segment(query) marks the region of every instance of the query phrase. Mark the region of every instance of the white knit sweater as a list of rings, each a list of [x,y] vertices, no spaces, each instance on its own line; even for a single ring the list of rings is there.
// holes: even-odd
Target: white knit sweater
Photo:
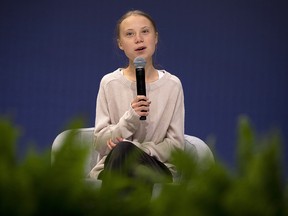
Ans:
[[[166,165],[171,171],[175,175],[175,167],[169,161],[171,152],[176,149],[184,149],[184,96],[181,81],[175,76],[163,70],[164,75],[156,81],[151,83],[146,83],[146,94],[151,102],[149,109],[149,114],[146,120],[139,120],[139,117],[131,106],[131,102],[137,96],[136,83],[127,79],[121,74],[121,69],[118,69],[113,72],[106,75],[102,78],[97,98],[96,111],[95,132],[95,147],[99,154],[99,161],[89,174],[93,178],[97,178],[99,173],[104,169],[104,161],[109,151],[106,143],[111,137],[113,141],[117,137],[121,137],[132,142],[141,149],[150,155],[155,157]]]

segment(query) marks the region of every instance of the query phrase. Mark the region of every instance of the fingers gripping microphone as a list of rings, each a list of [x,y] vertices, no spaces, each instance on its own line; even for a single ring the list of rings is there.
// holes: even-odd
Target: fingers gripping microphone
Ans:
[[[137,95],[142,95],[146,96],[146,92],[145,75],[145,66],[146,62],[144,58],[140,57],[136,57],[134,60],[134,65],[136,69],[136,79],[137,91]],[[140,120],[146,120],[146,116],[142,116],[141,115]]]

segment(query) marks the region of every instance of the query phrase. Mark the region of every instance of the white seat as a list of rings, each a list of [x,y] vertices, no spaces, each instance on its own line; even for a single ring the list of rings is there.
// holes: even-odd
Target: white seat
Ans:
[[[98,160],[98,152],[94,148],[93,141],[94,143],[94,127],[89,128],[83,128],[72,130],[68,130],[64,131],[57,136],[54,141],[52,145],[51,158],[53,164],[56,153],[61,147],[64,143],[66,136],[70,133],[72,133],[76,143],[84,147],[89,147],[90,153],[87,159],[85,167],[85,174],[88,174],[90,171],[96,164]],[[194,136],[189,135],[185,134],[185,142],[184,151],[187,152],[193,156],[198,164],[202,164],[205,159],[205,164],[208,160],[210,162],[214,162],[214,158],[212,152],[206,143],[202,140]]]

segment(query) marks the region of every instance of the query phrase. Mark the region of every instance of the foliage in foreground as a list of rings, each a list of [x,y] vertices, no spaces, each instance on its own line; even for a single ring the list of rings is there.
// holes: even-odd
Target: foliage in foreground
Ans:
[[[280,137],[277,133],[268,134],[264,137],[258,137],[253,131],[247,118],[241,117],[238,124],[237,161],[238,167],[233,172],[216,160],[215,164],[207,166],[200,166],[191,156],[181,152],[174,152],[174,162],[182,173],[182,178],[175,184],[155,185],[158,194],[150,199],[143,185],[139,182],[135,183],[123,178],[115,178],[108,187],[100,188],[84,180],[83,170],[88,149],[80,148],[73,140],[73,133],[68,137],[63,147],[59,152],[51,167],[50,151],[40,154],[31,150],[24,159],[19,162],[16,157],[16,146],[18,134],[12,123],[4,119],[0,120],[0,215],[110,215],[114,214],[121,215],[228,215],[287,215],[287,186],[282,167],[282,149]],[[135,191],[126,196],[120,192],[128,186],[134,185]]]

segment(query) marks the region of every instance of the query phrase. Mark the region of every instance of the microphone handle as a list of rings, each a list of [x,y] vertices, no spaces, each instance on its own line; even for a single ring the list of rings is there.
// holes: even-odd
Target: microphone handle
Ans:
[[[137,91],[137,95],[142,95],[146,96],[146,92],[145,75],[145,69],[143,68],[136,68],[136,79]],[[146,116],[142,116],[141,115],[140,120],[146,120]]]

